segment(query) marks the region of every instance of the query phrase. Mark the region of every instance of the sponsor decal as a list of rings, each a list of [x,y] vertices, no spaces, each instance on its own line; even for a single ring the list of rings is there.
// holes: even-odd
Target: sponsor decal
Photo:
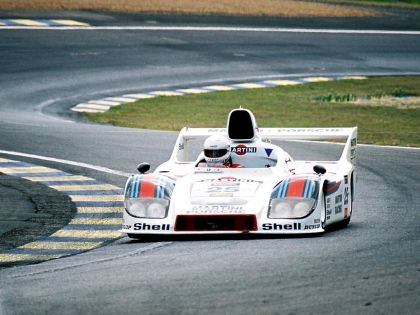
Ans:
[[[242,156],[249,153],[255,153],[257,152],[257,148],[255,147],[248,147],[242,144],[241,144],[231,148],[231,152],[236,154],[240,156]]]
[[[309,230],[316,229],[320,228],[320,224],[314,224],[312,225],[305,225],[304,230]]]
[[[349,197],[349,187],[345,187],[344,192],[344,205],[348,205]]]
[[[266,148],[264,149],[267,155],[267,157],[270,157],[271,154],[273,150],[274,149]]]
[[[135,223],[134,226],[134,230],[146,230],[165,231],[169,231],[170,229],[170,224],[153,224],[139,223]]]
[[[338,204],[342,202],[343,198],[341,194],[339,196],[338,194],[335,198],[335,203]]]
[[[348,177],[346,174],[344,177],[344,183],[347,184],[348,184]]]
[[[207,130],[209,131],[207,132],[214,133],[222,132],[226,133],[226,131],[227,133],[226,128],[211,128]]]
[[[327,220],[329,220],[332,213],[332,211],[331,198],[326,198],[326,208]]]
[[[347,207],[345,208],[344,209],[344,218],[348,218],[349,216],[349,212]]]
[[[219,168],[204,168],[206,169],[202,169],[194,171],[195,174],[199,174],[214,173],[223,173],[223,170]],[[205,163],[200,163],[198,166],[199,168],[203,167],[207,167],[207,164]],[[205,164],[204,166],[200,165],[201,164]]]
[[[351,140],[351,144],[350,157],[351,163],[354,163],[354,161],[356,158],[356,152],[357,140],[358,139],[354,138]]]
[[[129,229],[133,226],[127,224],[123,224],[122,227],[124,229]]]
[[[308,225],[304,225],[303,229],[302,228],[302,223],[284,224],[270,223],[266,223],[262,225],[262,229],[264,230],[308,230],[319,229],[321,225],[318,223],[319,224]]]
[[[245,212],[244,207],[242,206],[228,205],[202,205],[198,206],[194,206],[191,210],[187,211],[187,214],[244,214]]]
[[[339,132],[343,129],[335,128],[297,128],[299,129],[291,128],[281,128],[277,130],[277,132],[286,133],[308,133],[306,132],[313,133],[320,133],[335,132]]]
[[[314,223],[320,223],[320,219],[314,219]]]
[[[301,223],[285,224],[269,223],[265,223],[262,225],[262,229],[265,230],[301,230],[302,228],[302,227]]]
[[[335,214],[338,214],[342,212],[342,205],[339,205],[335,206]]]
[[[231,182],[240,183],[263,183],[263,181],[259,181],[251,179],[238,178],[232,177],[221,177],[217,179],[203,179],[197,182],[206,183],[204,182],[209,183],[219,182],[226,183],[228,182],[233,183]]]

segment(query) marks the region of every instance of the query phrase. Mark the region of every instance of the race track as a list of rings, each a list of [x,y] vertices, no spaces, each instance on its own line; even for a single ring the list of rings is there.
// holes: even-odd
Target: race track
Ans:
[[[0,314],[112,314],[116,313],[167,314],[308,314],[330,313],[415,314],[420,308],[420,236],[419,190],[420,151],[411,149],[358,146],[358,177],[355,211],[348,228],[313,237],[159,239],[153,242],[135,242],[123,238],[104,247],[66,258],[0,270]],[[197,86],[209,83],[241,82],[259,79],[325,75],[420,74],[420,35],[369,34],[214,31],[120,30],[0,30],[0,149],[65,159],[131,173],[140,161],[151,161],[154,167],[169,157],[177,133],[158,131],[138,130],[85,123],[67,109],[78,103],[107,96],[176,87]],[[52,167],[74,174],[82,174],[122,188],[125,177],[78,166],[0,154],[0,156]],[[337,153],[342,147],[332,144],[285,143],[284,148],[299,158],[321,159]]]

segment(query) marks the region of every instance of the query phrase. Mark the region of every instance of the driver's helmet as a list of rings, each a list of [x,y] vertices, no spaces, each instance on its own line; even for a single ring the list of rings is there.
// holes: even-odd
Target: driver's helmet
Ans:
[[[214,164],[224,164],[229,161],[230,153],[230,141],[225,137],[221,135],[212,135],[205,140],[204,145],[204,156],[207,163]]]

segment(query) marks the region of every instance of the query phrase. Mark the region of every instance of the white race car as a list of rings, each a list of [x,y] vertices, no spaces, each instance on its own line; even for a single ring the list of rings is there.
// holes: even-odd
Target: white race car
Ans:
[[[127,233],[130,238],[139,238],[143,235],[156,234],[165,235],[188,234],[232,234],[236,233],[289,234],[317,233],[324,232],[327,227],[338,224],[345,226],[349,223],[352,214],[355,178],[355,166],[357,139],[357,128],[258,128],[253,113],[246,109],[240,108],[232,110],[229,114],[226,128],[183,128],[180,132],[169,160],[157,167],[153,173],[147,173],[150,167],[147,163],[140,164],[138,168],[140,174],[132,175],[126,182],[122,233]],[[338,161],[296,161],[278,146],[271,143],[272,140],[326,140],[329,139],[345,139],[344,149]],[[234,168],[209,166],[200,162],[204,158],[202,154],[192,153],[194,148],[201,148],[205,139],[214,133],[223,135],[230,141],[232,161],[242,167]]]

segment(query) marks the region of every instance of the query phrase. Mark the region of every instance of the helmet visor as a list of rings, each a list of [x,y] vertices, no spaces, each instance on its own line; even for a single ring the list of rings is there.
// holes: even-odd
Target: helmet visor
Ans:
[[[229,151],[226,149],[215,149],[217,150],[209,149],[205,149],[204,151],[204,155],[209,158],[218,158],[223,156]]]

